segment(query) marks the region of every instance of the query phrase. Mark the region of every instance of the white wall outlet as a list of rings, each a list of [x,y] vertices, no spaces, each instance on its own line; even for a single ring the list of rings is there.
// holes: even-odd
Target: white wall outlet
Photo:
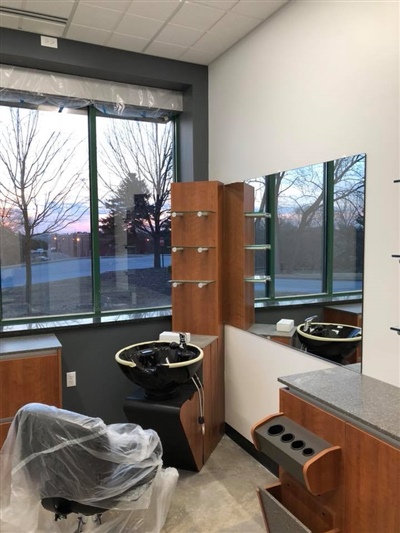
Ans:
[[[69,387],[75,387],[76,385],[76,372],[74,371],[72,372],[67,372],[66,375],[66,386]]]
[[[41,36],[41,46],[53,48],[58,48],[58,42],[57,38],[46,36]]]

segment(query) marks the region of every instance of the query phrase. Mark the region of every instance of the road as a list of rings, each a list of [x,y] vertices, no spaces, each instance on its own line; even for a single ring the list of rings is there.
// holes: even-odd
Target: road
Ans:
[[[32,280],[33,284],[91,276],[91,258],[76,258],[38,263],[32,264]],[[108,272],[149,268],[153,268],[153,255],[132,255],[121,257],[101,257],[100,262],[100,273]],[[317,294],[321,291],[321,281],[317,279],[286,277],[278,276],[276,280],[276,295]],[[25,285],[25,265],[20,265],[1,268],[1,285],[4,289]],[[335,281],[334,288],[336,292],[362,290],[362,282],[344,279]],[[162,265],[166,267],[171,264],[171,255],[164,254]],[[255,283],[255,289],[257,296],[262,296],[263,290],[263,284]]]
[[[91,276],[91,258],[76,258],[36,263],[32,264],[32,283],[34,284],[83,277]],[[154,259],[153,255],[134,255],[136,256],[114,257],[102,257],[100,260],[100,273],[126,270],[152,268]],[[25,265],[17,265],[9,267],[2,267],[1,272],[1,286],[4,288],[16,287],[25,285]],[[162,265],[166,267],[171,264],[171,256],[164,254]]]

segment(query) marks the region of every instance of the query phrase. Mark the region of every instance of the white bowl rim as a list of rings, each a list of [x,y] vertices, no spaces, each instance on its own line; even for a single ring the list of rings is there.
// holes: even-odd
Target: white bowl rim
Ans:
[[[301,331],[301,327],[305,325],[305,323],[299,324],[296,329],[299,334],[300,335],[311,340],[319,340],[322,342],[351,342],[358,341],[362,339],[362,328],[353,325],[337,323],[327,322],[312,322],[311,326],[312,325],[329,325],[347,327],[360,330],[360,334],[354,337],[348,338],[332,338],[320,337],[308,334],[307,332]]]
[[[149,341],[141,342],[126,346],[118,351],[115,356],[115,360],[120,364],[133,368],[137,366],[133,361],[129,361],[119,358],[123,351],[139,346],[149,344],[156,344],[161,343],[166,344],[166,341],[157,340],[155,341]],[[204,356],[204,352],[200,347],[196,345],[191,343],[187,343],[186,346],[190,347],[194,347],[200,351],[199,355],[196,358],[185,361],[173,363],[164,363],[159,366],[163,366],[171,368],[178,368],[186,366],[189,366],[202,360]]]

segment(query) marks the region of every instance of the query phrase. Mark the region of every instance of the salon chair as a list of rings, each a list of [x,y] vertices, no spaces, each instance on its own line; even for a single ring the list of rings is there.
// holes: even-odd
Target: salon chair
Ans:
[[[53,513],[55,521],[66,518],[72,513],[78,515],[77,533],[81,532],[85,523],[84,517],[93,516],[95,523],[101,527],[102,515],[108,511],[140,511],[141,520],[152,504],[164,507],[155,511],[164,522],[169,506],[172,492],[176,485],[178,475],[176,469],[162,469],[162,445],[156,432],[130,423],[106,425],[101,419],[87,417],[80,414],[33,402],[21,408],[16,415],[3,448],[9,458],[4,465],[9,477],[10,491],[8,499],[8,509],[11,513],[14,502],[31,523],[38,518],[33,516],[37,511],[36,501],[45,509]],[[118,531],[117,518],[104,531]],[[151,494],[156,480],[158,503],[153,501]],[[153,531],[158,531],[163,524],[154,525]],[[20,520],[14,517],[10,522]]]

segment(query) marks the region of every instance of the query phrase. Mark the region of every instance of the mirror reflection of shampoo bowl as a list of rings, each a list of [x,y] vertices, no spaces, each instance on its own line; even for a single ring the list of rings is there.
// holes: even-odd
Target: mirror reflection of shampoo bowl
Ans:
[[[164,341],[152,341],[131,345],[123,348],[116,353],[115,358],[119,366],[128,379],[145,390],[145,398],[155,400],[163,400],[171,398],[175,395],[178,387],[192,378],[199,369],[204,355],[202,350],[197,346],[189,343],[182,347],[177,344]]]
[[[308,352],[325,358],[335,362],[341,362],[343,358],[349,356],[360,345],[362,338],[362,332],[361,328],[349,325],[313,322],[311,325],[304,323],[297,326],[297,334],[303,348]]]

